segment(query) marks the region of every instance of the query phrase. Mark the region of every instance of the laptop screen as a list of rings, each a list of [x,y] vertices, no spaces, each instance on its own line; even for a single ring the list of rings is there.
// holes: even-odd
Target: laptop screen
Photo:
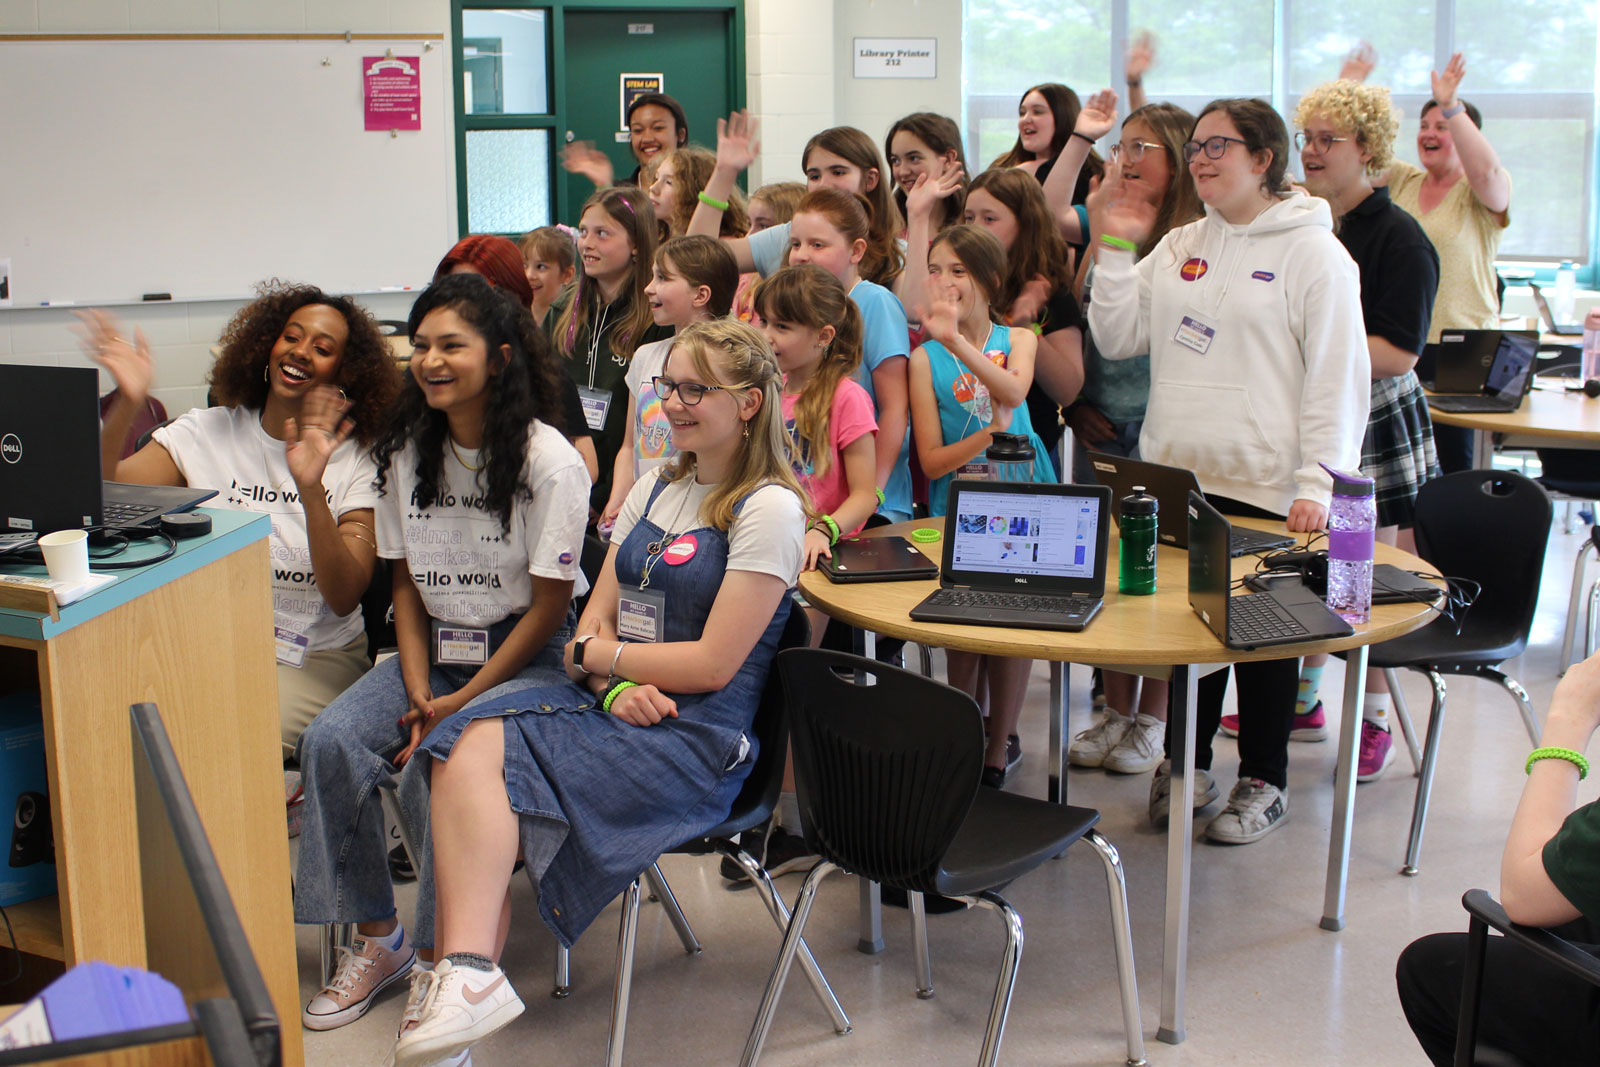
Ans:
[[[958,584],[1053,589],[1090,593],[1103,586],[1110,493],[1105,487],[1032,483],[1003,483],[958,480],[951,485],[945,565],[946,577]]]
[[[1523,333],[1506,332],[1501,335],[1495,356],[1485,384],[1485,391],[1506,400],[1516,400],[1526,393],[1536,360],[1537,338]]]
[[[1227,639],[1227,611],[1231,580],[1231,563],[1228,548],[1232,525],[1197,493],[1190,493],[1187,504],[1187,518],[1189,526],[1188,579],[1190,605],[1225,643]]]

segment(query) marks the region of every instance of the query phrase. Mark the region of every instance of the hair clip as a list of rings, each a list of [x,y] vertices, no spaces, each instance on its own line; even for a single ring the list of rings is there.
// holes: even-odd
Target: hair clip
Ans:
[[[578,238],[578,231],[574,228],[566,224],[557,223],[553,228],[564,234],[576,245]]]

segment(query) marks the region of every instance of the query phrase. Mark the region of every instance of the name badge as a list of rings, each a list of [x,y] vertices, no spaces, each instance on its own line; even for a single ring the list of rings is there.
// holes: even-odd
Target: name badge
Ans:
[[[280,613],[275,613],[275,650],[277,662],[298,669],[302,667],[309,644],[309,638],[296,630],[292,619]]]
[[[612,400],[612,392],[608,390],[593,389],[580,385],[578,391],[586,423],[589,429],[596,432],[603,430]]]
[[[666,602],[663,590],[647,588],[643,589],[628,589],[618,594],[617,632],[619,637],[642,642],[660,642],[662,638]]]
[[[986,461],[973,461],[960,466],[956,472],[956,477],[964,479],[988,479],[988,465]]]
[[[436,665],[471,665],[480,666],[486,663],[489,657],[490,640],[488,629],[444,624],[434,619],[432,625],[432,663]]]
[[[1184,316],[1174,336],[1176,342],[1204,356],[1215,337],[1215,329],[1189,316]]]

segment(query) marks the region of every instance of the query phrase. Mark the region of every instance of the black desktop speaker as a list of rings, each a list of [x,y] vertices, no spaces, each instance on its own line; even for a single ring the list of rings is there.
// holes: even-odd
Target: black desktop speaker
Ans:
[[[54,865],[56,861],[49,801],[48,795],[35,792],[24,792],[19,795],[15,809],[12,839],[9,855],[9,866],[14,868],[25,867],[42,862]]]

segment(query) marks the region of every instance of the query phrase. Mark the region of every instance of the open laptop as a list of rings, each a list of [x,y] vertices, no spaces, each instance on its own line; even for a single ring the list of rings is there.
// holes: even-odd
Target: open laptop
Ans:
[[[1231,524],[1197,493],[1190,493],[1186,507],[1189,530],[1189,598],[1192,608],[1228,648],[1248,650],[1264,646],[1348,636],[1353,633],[1351,626],[1327,609],[1322,599],[1299,582],[1274,587],[1267,591],[1231,596],[1231,559],[1227,550]]]
[[[1485,380],[1476,395],[1433,395],[1428,397],[1428,405],[1441,411],[1455,413],[1508,413],[1518,410],[1531,387],[1534,378],[1539,335],[1530,331],[1501,331]]]
[[[1114,501],[1133,493],[1134,486],[1141,486],[1158,501],[1158,541],[1179,548],[1188,548],[1188,523],[1184,512],[1189,492],[1203,493],[1193,472],[1186,469],[1127,458],[1090,450],[1087,454],[1098,481],[1112,490]],[[1296,545],[1296,539],[1288,535],[1244,528],[1233,528],[1230,552],[1234,557]]]
[[[1584,334],[1583,323],[1557,323],[1547,300],[1537,284],[1530,282],[1529,286],[1544,329],[1549,333],[1572,336]]]
[[[1080,632],[1100,609],[1104,594],[1111,494],[1104,486],[998,482],[958,479],[951,482],[939,589],[909,611],[913,620]]]
[[[0,535],[37,535],[61,529],[126,528],[155,523],[162,514],[189,509],[216,494],[214,490],[102,483],[97,370],[48,366],[0,366]]]

